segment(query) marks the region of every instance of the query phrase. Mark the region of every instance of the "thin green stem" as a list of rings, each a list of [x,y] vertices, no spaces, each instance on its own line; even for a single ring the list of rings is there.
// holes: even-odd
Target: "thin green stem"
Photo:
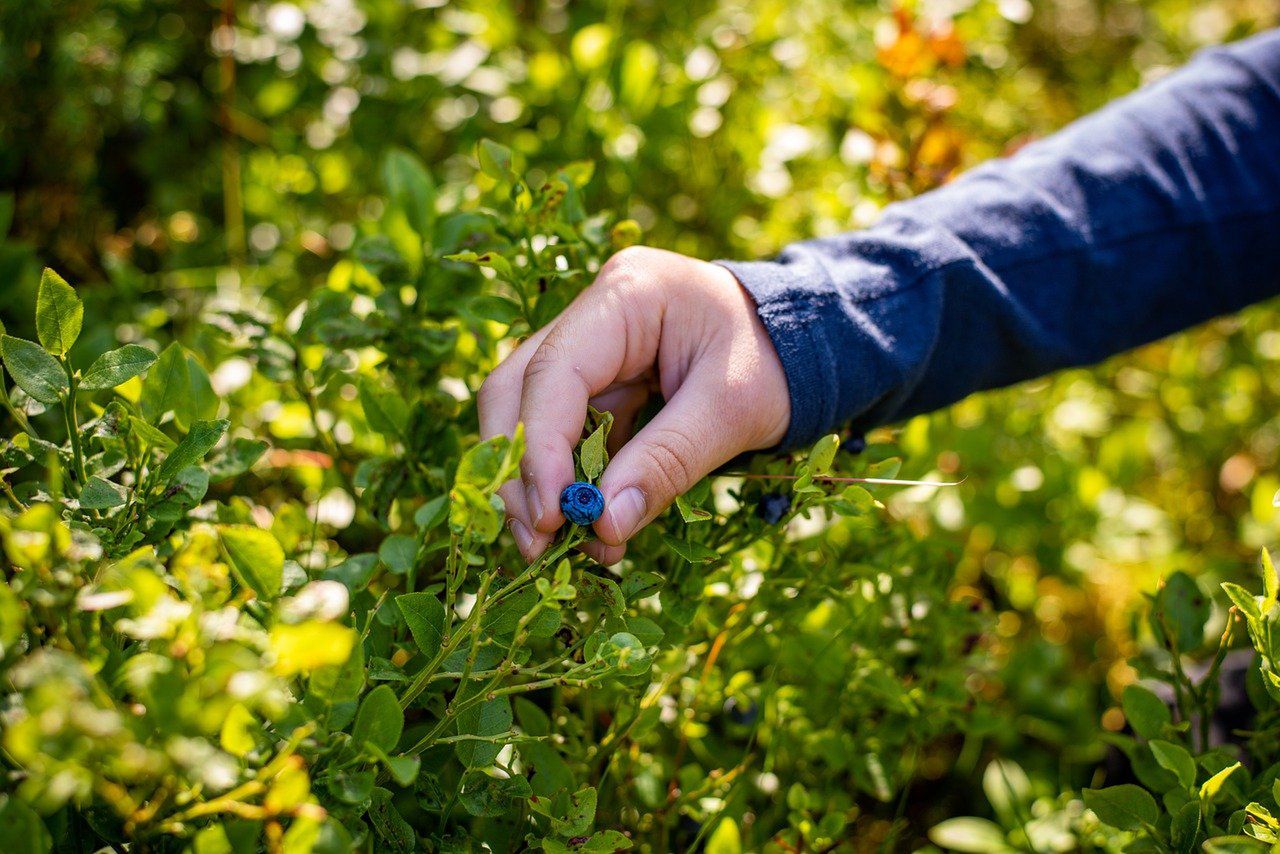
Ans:
[[[60,360],[68,377],[69,385],[67,396],[63,407],[64,417],[73,455],[73,462],[77,480],[76,489],[77,494],[86,482],[87,478],[76,410],[77,402],[78,380],[65,354]]]
[[[0,488],[8,500],[13,504],[14,508],[20,512],[27,509],[26,505],[17,498],[8,482],[2,477],[0,477]]]
[[[34,438],[38,438],[25,414],[19,410],[13,405],[4,382],[0,380],[0,404],[9,414],[18,425],[21,430]]]

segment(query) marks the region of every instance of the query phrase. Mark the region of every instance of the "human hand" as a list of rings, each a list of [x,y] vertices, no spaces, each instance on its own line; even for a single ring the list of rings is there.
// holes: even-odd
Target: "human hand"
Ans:
[[[558,504],[561,491],[574,480],[573,450],[581,435],[589,405],[614,413],[609,462],[600,484],[605,500],[604,514],[593,524],[597,540],[583,546],[588,555],[607,565],[622,559],[627,540],[706,474],[744,451],[768,448],[781,440],[790,421],[790,403],[784,371],[752,300],[726,268],[670,252],[633,246],[612,256],[592,283],[557,318],[525,341],[490,374],[477,394],[482,438],[511,433],[523,421],[526,441],[520,481],[510,481],[500,490],[518,548],[529,561],[542,552],[565,521]],[[654,390],[661,392],[666,403],[653,419],[632,436],[638,414]]]

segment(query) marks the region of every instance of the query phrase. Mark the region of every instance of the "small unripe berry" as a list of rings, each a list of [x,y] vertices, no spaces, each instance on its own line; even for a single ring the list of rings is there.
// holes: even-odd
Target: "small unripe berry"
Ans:
[[[770,493],[761,497],[756,509],[757,516],[770,525],[777,524],[789,511],[791,507],[791,497],[785,493]]]
[[[603,495],[596,486],[583,482],[575,482],[565,488],[560,497],[560,507],[565,517],[571,522],[580,526],[589,526],[601,516],[604,508]]]

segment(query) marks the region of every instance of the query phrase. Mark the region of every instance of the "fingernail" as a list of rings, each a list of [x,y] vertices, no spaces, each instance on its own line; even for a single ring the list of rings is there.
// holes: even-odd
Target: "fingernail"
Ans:
[[[647,514],[646,502],[643,494],[638,487],[628,487],[606,503],[606,511],[610,523],[620,540],[625,540],[634,534]]]
[[[543,514],[541,503],[536,485],[529,483],[526,487],[526,497],[527,505],[531,520],[535,528],[540,524]]]
[[[532,543],[532,535],[528,528],[521,522],[513,519],[509,522],[509,526],[520,550],[523,554],[528,552]]]

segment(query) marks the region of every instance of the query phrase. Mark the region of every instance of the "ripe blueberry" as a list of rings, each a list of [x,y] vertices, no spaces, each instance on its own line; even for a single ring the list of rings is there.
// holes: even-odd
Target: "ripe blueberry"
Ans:
[[[865,436],[859,435],[850,439],[844,446],[848,452],[854,455],[861,454],[867,448],[867,443]]]
[[[565,488],[560,497],[560,507],[565,517],[571,522],[580,526],[589,526],[601,516],[604,508],[603,495],[596,486],[583,482],[575,482]]]
[[[768,524],[778,524],[791,508],[791,500],[789,495],[785,493],[770,493],[761,497],[756,509],[757,516]]]

